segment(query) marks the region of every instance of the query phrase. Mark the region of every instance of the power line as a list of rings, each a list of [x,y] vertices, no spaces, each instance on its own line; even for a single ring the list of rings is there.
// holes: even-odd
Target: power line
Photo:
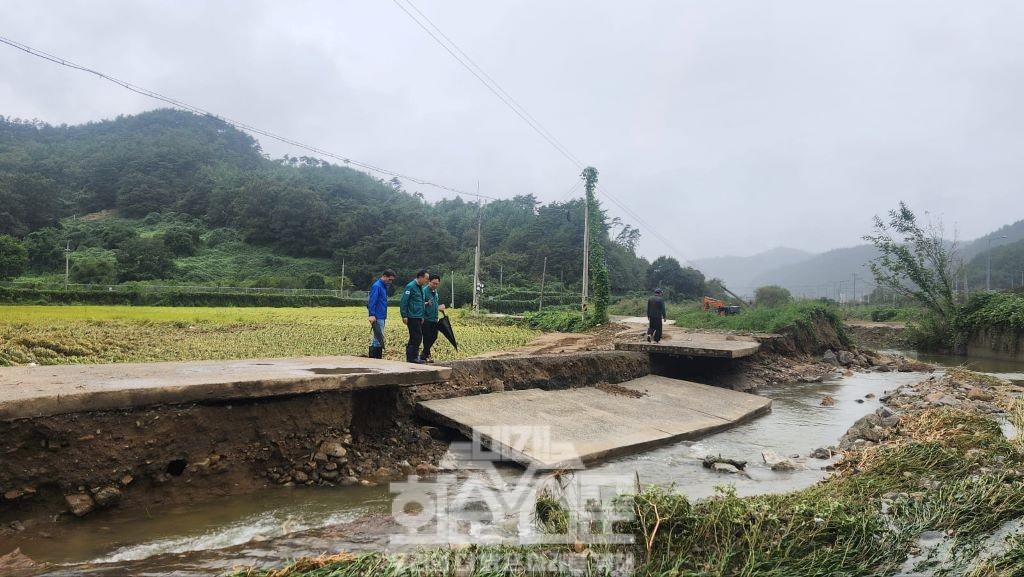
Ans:
[[[423,18],[422,22],[397,0],[392,0],[396,5],[458,62],[475,77],[498,98],[552,146],[580,169],[584,167],[583,163],[577,158],[563,145],[556,138],[489,75],[462,50],[435,24],[409,0],[404,1]],[[423,22],[430,23],[430,28]]]
[[[429,186],[459,194],[492,200],[498,200],[497,198],[461,190],[360,161],[315,147],[248,124],[217,115],[201,108],[119,79],[94,69],[70,61],[59,56],[44,52],[22,43],[0,36],[0,42],[39,58],[67,67],[91,74],[141,95],[158,100],[187,111],[219,120],[238,129],[264,136],[295,147],[303,149],[318,155],[330,158],[374,172],[403,179],[420,185]]]
[[[550,144],[557,151],[578,168],[582,170],[585,166],[580,160],[506,91],[432,21],[409,0],[404,0],[421,18],[414,15],[398,0],[392,0],[400,9],[500,100]],[[599,192],[635,221],[643,227],[675,254],[682,255],[682,251],[678,250],[671,242],[608,191],[605,187],[598,185]],[[684,263],[693,264],[684,258]]]

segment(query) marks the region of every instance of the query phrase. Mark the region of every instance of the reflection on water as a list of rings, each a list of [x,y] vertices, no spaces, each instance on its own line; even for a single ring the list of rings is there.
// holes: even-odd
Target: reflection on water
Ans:
[[[1005,379],[1013,381],[1024,381],[1024,361],[1015,361],[1011,360],[982,358],[911,351],[893,351],[906,357],[945,367],[963,367],[975,371],[993,374]]]
[[[832,382],[787,384],[761,389],[760,393],[773,399],[772,413],[696,442],[684,442],[645,453],[608,462],[597,467],[611,472],[636,472],[644,484],[675,485],[678,490],[695,499],[712,495],[715,485],[734,484],[740,494],[784,492],[807,486],[823,478],[827,474],[821,469],[827,462],[805,457],[815,448],[835,445],[848,428],[860,417],[875,410],[880,404],[877,397],[904,384],[915,382],[922,378],[920,373],[863,373]],[[701,461],[708,454],[749,462],[746,469],[749,478],[714,473],[703,467]],[[763,461],[761,453],[770,450],[784,457],[800,456],[799,462],[804,468],[789,472],[773,472]],[[835,405],[827,407],[821,406],[821,399],[826,395],[835,398]],[[872,399],[863,398],[870,393],[876,396]]]
[[[0,542],[0,552],[19,546],[34,560],[76,564],[89,560],[100,564],[68,566],[50,571],[49,575],[188,575],[219,574],[236,564],[276,565],[289,558],[360,548],[360,541],[377,550],[387,542],[380,527],[369,524],[357,531],[339,532],[334,526],[370,514],[390,511],[390,496],[386,488],[274,488],[253,496],[229,498],[188,508],[152,510],[148,514],[97,516],[62,524],[49,539],[37,538]],[[672,485],[693,498],[707,497],[717,485],[734,484],[740,494],[788,491],[807,486],[825,477],[824,461],[805,458],[816,447],[833,446],[854,421],[879,407],[878,395],[922,378],[921,373],[864,373],[832,382],[787,384],[761,390],[774,401],[771,413],[699,441],[683,442],[636,455],[622,457],[591,468],[606,473],[638,475],[643,484]],[[700,461],[707,454],[748,461],[747,477],[719,474],[703,468]],[[761,452],[768,449],[784,456],[801,455],[802,470],[775,473],[762,462]],[[522,469],[504,466],[497,469],[508,483],[518,482]],[[836,399],[834,406],[823,407],[820,400],[827,395]]]

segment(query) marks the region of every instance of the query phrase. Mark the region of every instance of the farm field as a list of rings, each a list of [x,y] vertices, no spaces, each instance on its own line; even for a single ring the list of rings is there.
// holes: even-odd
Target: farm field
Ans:
[[[370,336],[365,309],[360,307],[324,308],[213,308],[102,306],[0,306],[0,365],[139,362],[331,355],[366,355]],[[442,336],[434,348],[434,357],[439,361],[470,357],[483,353],[522,346],[541,333],[527,328],[495,324],[453,311],[450,315],[460,348],[457,353]],[[407,333],[396,307],[389,310],[385,359],[403,360]]]

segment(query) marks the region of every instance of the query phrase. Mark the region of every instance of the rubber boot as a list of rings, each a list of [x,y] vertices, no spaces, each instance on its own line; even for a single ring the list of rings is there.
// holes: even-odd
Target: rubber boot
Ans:
[[[369,358],[382,359],[383,347],[375,347],[371,346],[369,349]]]
[[[383,347],[376,347],[376,356],[375,358],[379,359],[383,359],[383,351],[384,351]]]

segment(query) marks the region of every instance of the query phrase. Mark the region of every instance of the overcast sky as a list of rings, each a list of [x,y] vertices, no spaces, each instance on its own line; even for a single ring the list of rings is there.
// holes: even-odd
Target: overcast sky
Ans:
[[[917,211],[939,216],[965,240],[1024,217],[1024,1],[895,1],[561,1],[413,0],[416,6],[583,162],[598,167],[603,188],[640,217],[641,223],[604,198],[610,213],[643,230],[640,252],[650,258],[667,253],[683,260],[726,254],[749,255],[781,244],[814,252],[860,243],[872,220],[904,198]],[[0,35],[222,115],[337,153],[458,188],[503,198],[531,192],[544,202],[565,200],[580,171],[503,104],[394,4],[385,0],[329,1],[1,1]],[[0,45],[0,115],[76,124],[154,109],[161,104],[99,79]],[[262,138],[264,149],[274,156],[305,153]],[[433,201],[443,196],[438,190],[409,184]]]

